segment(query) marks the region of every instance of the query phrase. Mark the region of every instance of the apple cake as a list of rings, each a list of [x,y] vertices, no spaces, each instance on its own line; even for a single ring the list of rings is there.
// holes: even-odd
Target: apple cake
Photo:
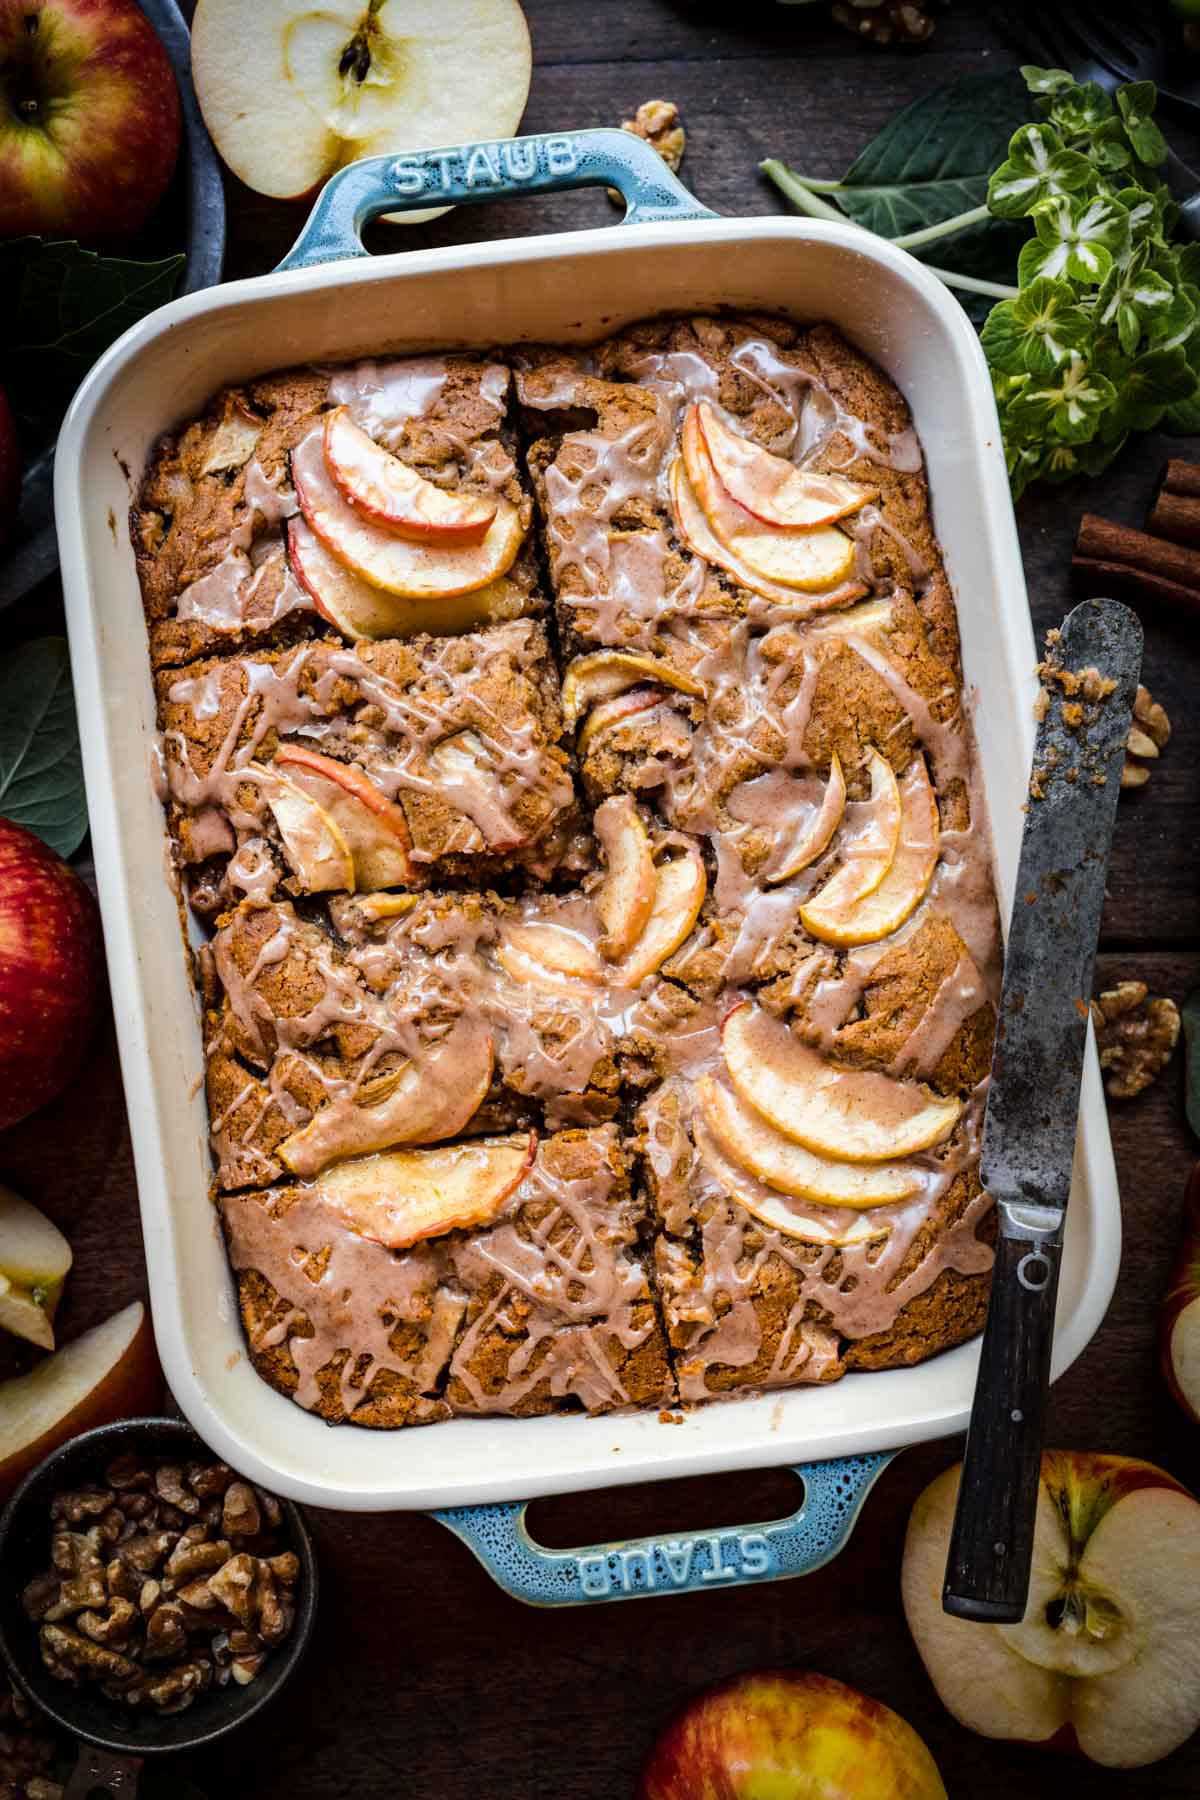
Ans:
[[[998,921],[951,594],[936,541],[921,451],[900,392],[832,328],[744,314],[653,318],[585,347],[531,346],[286,371],[227,389],[156,448],[131,518],[159,707],[161,786],[174,855],[204,940],[193,956],[203,1022],[214,1181],[251,1358],[264,1380],[329,1421],[387,1428],[473,1414],[654,1407],[818,1382],[928,1358],[981,1328],[995,1226],[977,1171],[1000,966]]]

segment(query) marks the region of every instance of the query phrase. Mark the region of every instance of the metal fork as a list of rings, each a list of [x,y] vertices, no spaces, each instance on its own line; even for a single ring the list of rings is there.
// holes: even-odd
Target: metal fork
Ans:
[[[1123,15],[1118,26],[1106,12],[1089,1],[1064,0],[1053,8],[1034,2],[1006,9],[998,19],[1004,32],[1019,50],[1035,59],[1040,66],[1068,68],[1080,83],[1094,82],[1111,93],[1126,80],[1151,79],[1184,110],[1200,118],[1200,83],[1189,77],[1186,85],[1197,86],[1198,95],[1185,93],[1176,74],[1173,89],[1167,86],[1161,71],[1171,72],[1172,53],[1146,20]],[[1179,206],[1178,235],[1200,241],[1200,174],[1169,148],[1164,175]]]

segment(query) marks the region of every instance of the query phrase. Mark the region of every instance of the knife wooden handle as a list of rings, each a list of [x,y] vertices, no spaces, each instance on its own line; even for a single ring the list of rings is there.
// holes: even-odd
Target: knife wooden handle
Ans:
[[[998,1238],[989,1306],[948,1559],[943,1604],[945,1611],[966,1619],[996,1623],[1021,1621],[1026,1608],[1062,1241],[1045,1236],[1021,1237],[1002,1235]]]

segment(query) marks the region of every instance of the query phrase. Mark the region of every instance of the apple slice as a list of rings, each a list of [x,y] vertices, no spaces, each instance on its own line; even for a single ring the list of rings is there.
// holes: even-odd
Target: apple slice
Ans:
[[[894,622],[894,606],[892,598],[880,598],[860,602],[841,611],[830,613],[814,620],[808,629],[811,636],[819,638],[860,636],[870,641],[886,638]]]
[[[163,1385],[148,1316],[141,1302],[135,1302],[40,1361],[33,1369],[0,1385],[0,1501],[57,1446],[83,1432],[120,1418],[155,1413],[161,1404]]]
[[[71,1246],[59,1230],[38,1208],[0,1184],[0,1328],[47,1350],[54,1350],[53,1318],[72,1259]]]
[[[405,916],[417,906],[420,897],[415,893],[384,893],[356,895],[352,902],[353,910],[367,921],[372,923]]]
[[[1106,1768],[1137,1769],[1168,1755],[1200,1726],[1200,1503],[1164,1470],[1124,1455],[1049,1450],[1042,1456],[1028,1605],[1020,1624],[1000,1626],[964,1620],[944,1613],[942,1595],[961,1464],[944,1471],[918,1498],[912,1510],[903,1554],[902,1595],[909,1630],[942,1702],[961,1724],[985,1737],[1075,1752]],[[1138,1794],[1166,1793],[1168,1784],[1137,1784]],[[1110,1791],[1132,1795],[1136,1789],[1121,1782]]]
[[[573,730],[582,714],[597,703],[615,697],[640,684],[648,682],[703,699],[707,692],[703,683],[675,668],[664,659],[644,653],[602,649],[576,659],[567,667],[562,686],[562,704],[566,727]]]
[[[472,631],[494,619],[496,602],[503,596],[504,580],[457,595],[416,599],[386,594],[352,572],[325,548],[300,514],[287,521],[287,558],[298,582],[312,600],[317,611],[350,641],[407,638],[423,633],[446,636]]]
[[[489,1091],[493,1065],[492,1039],[485,1022],[467,1014],[457,1019],[446,1036],[420,1060],[407,1064],[386,1095],[372,1104],[359,1104],[354,1096],[336,1097],[322,1107],[308,1124],[288,1137],[278,1149],[279,1159],[294,1175],[313,1176],[335,1161],[401,1145],[429,1143],[456,1136],[466,1127]]]
[[[849,903],[838,891],[837,876],[799,913],[807,931],[821,941],[841,947],[857,946],[887,937],[909,918],[928,891],[939,857],[940,828],[937,801],[922,755],[918,755],[899,785],[901,808],[900,836],[897,851],[882,881],[867,895]]]
[[[707,879],[700,852],[690,845],[682,855],[657,864],[654,900],[647,923],[626,957],[614,967],[614,979],[623,986],[636,987],[660,967],[688,937],[699,914],[706,893]]]
[[[306,892],[353,891],[355,884],[354,862],[340,827],[317,799],[275,768],[251,763],[244,772],[253,777],[276,822],[289,863]]]
[[[412,882],[419,874],[411,860],[412,838],[403,808],[383,794],[362,770],[295,743],[283,743],[276,752],[273,765],[286,770],[288,780],[310,798],[332,822],[352,859],[354,878],[348,885],[369,891]]]
[[[429,758],[441,781],[443,798],[473,822],[488,849],[495,852],[507,852],[522,846],[527,837],[513,818],[500,769],[496,765],[495,754],[474,731],[463,730],[441,740],[430,752]]]
[[[718,542],[753,574],[785,588],[798,588],[807,592],[820,592],[846,580],[854,569],[856,554],[854,541],[831,525],[799,531],[764,524],[730,499],[717,476],[699,427],[697,412],[688,411],[680,440],[686,478]]]
[[[222,158],[239,178],[257,192],[285,200],[309,197],[340,167],[364,156],[398,156],[443,145],[479,144],[482,163],[468,162],[468,180],[499,181],[499,152],[491,140],[510,138],[517,129],[529,90],[531,52],[528,28],[517,0],[328,0],[199,0],[192,25],[191,70],[204,119]],[[414,224],[438,217],[444,205],[395,216]]]
[[[399,1150],[339,1163],[319,1177],[313,1188],[317,1197],[339,1215],[352,1231],[394,1251],[455,1230],[476,1228],[492,1223],[532,1166],[538,1139],[534,1131],[509,1137],[477,1139],[434,1149]]]
[[[780,867],[768,869],[764,878],[768,884],[775,884],[791,878],[820,857],[829,846],[843,817],[846,799],[846,785],[840,760],[835,749],[831,754],[830,776],[825,788],[821,804],[808,829],[786,853]]]
[[[694,404],[698,426],[714,472],[729,497],[753,517],[772,526],[789,529],[806,529],[829,524],[858,510],[878,493],[840,476],[797,467],[793,462],[757,446],[730,428],[706,399]]]
[[[309,527],[338,560],[372,586],[391,594],[419,600],[448,599],[485,587],[511,568],[526,534],[519,510],[504,497],[498,498],[495,518],[480,544],[454,547],[409,541],[362,518],[341,494],[325,466],[321,429],[314,429],[291,454],[292,476],[300,506]]]
[[[586,756],[590,744],[622,722],[667,701],[669,697],[668,690],[654,686],[638,686],[595,704],[588,712],[576,734],[576,752],[581,757]]]
[[[1186,1187],[1181,1235],[1159,1316],[1160,1359],[1164,1378],[1173,1398],[1193,1424],[1200,1424],[1200,1162],[1193,1165]]]
[[[626,794],[608,797],[593,814],[593,828],[606,857],[606,873],[595,899],[604,934],[600,947],[606,957],[615,962],[628,954],[649,923],[657,891],[657,877],[649,835],[631,795]]]
[[[497,513],[496,501],[475,494],[449,492],[430,482],[374,440],[354,421],[344,404],[325,416],[324,451],[327,467],[341,493],[361,514],[403,537],[448,546],[481,544]]]
[[[844,813],[836,846],[841,859],[840,866],[812,902],[801,908],[799,917],[811,935],[821,937],[823,920],[840,917],[877,889],[893,864],[899,844],[903,813],[899,787],[892,766],[872,747],[865,756],[871,782],[870,798],[857,809],[851,828]]]
[[[779,1131],[807,1149],[839,1161],[876,1163],[891,1162],[930,1148],[950,1135],[963,1109],[960,1100],[938,1096],[922,1084],[898,1081],[879,1073],[836,1066],[802,1043],[786,1026],[749,1002],[741,1002],[729,1012],[722,1027],[722,1048],[728,1072],[740,1097]]]
[[[815,1154],[775,1130],[712,1075],[702,1077],[697,1089],[698,1104],[706,1125],[725,1154],[759,1180],[782,1193],[828,1206],[862,1209],[900,1202],[918,1191],[923,1184],[920,1171],[902,1162],[862,1164],[833,1161]]]
[[[694,1113],[691,1128],[693,1141],[703,1167],[722,1192],[769,1229],[809,1243],[840,1246],[879,1241],[888,1235],[891,1225],[881,1224],[873,1214],[841,1207],[832,1219],[828,1213],[807,1212],[796,1201],[770,1189],[740,1163],[727,1156],[710,1131],[701,1112]]]
[[[775,580],[750,567],[745,560],[717,536],[689,481],[682,457],[677,457],[670,467],[669,484],[673,513],[681,540],[701,559],[726,570],[744,587],[802,617],[818,611],[847,606],[870,593],[866,582],[841,577],[826,584],[823,579],[817,584],[830,590],[807,594],[802,603],[798,587]],[[854,546],[849,538],[828,528],[851,553],[845,573],[852,571]],[[845,558],[839,549],[830,566],[839,566]],[[828,553],[828,547],[817,552],[819,557]]]
[[[552,922],[532,921],[509,924],[501,935],[495,953],[497,962],[516,980],[535,986],[556,985],[573,988],[580,982],[594,986],[604,978],[603,965],[590,944],[576,933]]]

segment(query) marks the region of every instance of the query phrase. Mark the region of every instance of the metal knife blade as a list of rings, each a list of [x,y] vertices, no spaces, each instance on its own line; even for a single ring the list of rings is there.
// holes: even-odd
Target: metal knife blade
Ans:
[[[1094,962],[1110,843],[1141,660],[1142,630],[1136,615],[1115,601],[1094,599],[1075,608],[1048,642],[1043,674],[1044,708],[1039,720],[1006,956],[981,1159],[981,1179],[997,1203],[999,1232],[992,1286],[943,1598],[944,1608],[958,1616],[994,1622],[1019,1620],[1026,1603],[1063,1224],[1069,1191]]]
[[[1002,1208],[1025,1203],[1062,1209],[1068,1196],[1094,958],[1103,904],[1107,862],[1142,651],[1142,630],[1136,615],[1117,602],[1088,601],[1069,613],[1056,642],[1048,644],[1043,691],[1047,697],[1037,733],[1004,970],[981,1159],[983,1184]],[[1104,697],[1087,698],[1108,681],[1113,687]]]

